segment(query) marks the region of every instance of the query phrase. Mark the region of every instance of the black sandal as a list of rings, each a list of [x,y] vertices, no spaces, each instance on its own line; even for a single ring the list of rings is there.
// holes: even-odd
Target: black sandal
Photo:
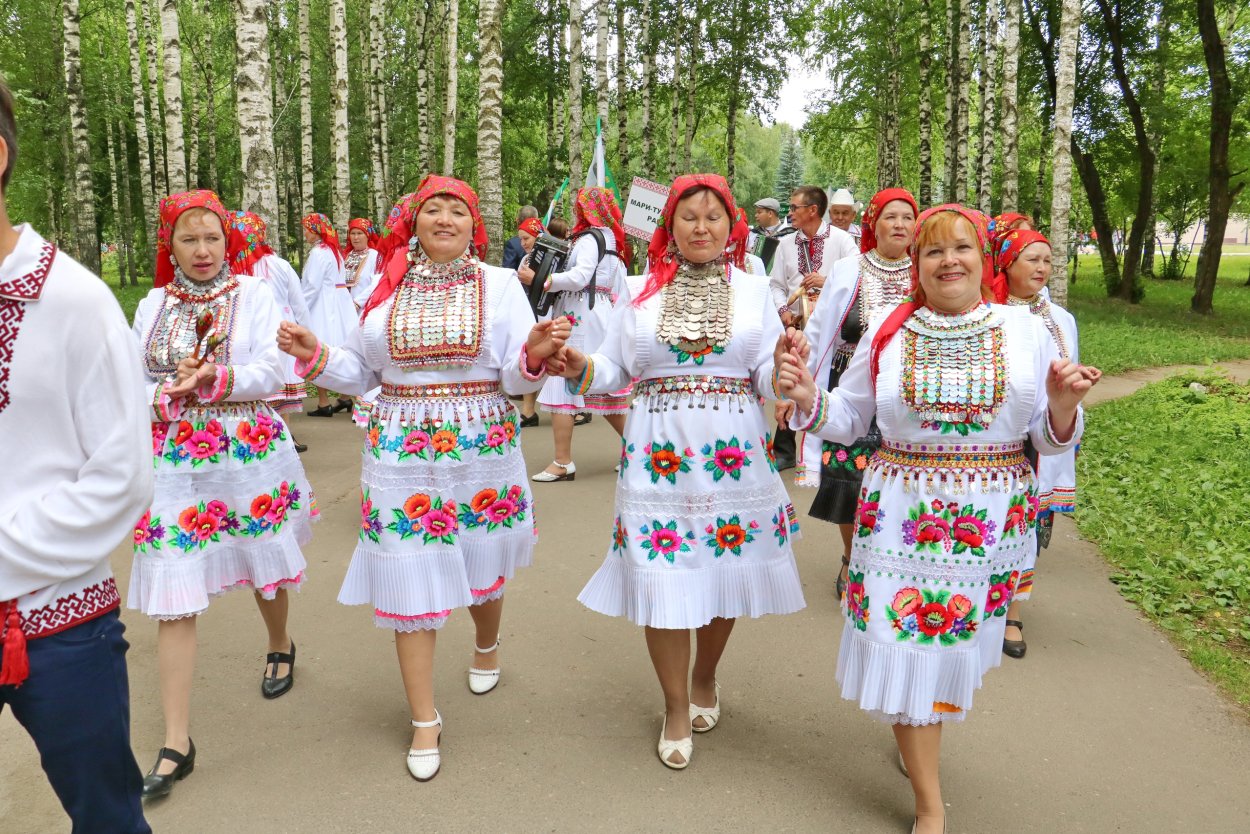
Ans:
[[[1025,656],[1027,649],[1026,642],[1022,639],[1017,641],[1004,638],[1003,647],[1003,653],[1012,658],[1016,659],[1020,659]],[[1006,626],[1014,626],[1020,630],[1022,638],[1023,624],[1020,620],[1006,619]]]
[[[573,423],[575,427],[587,424],[592,420],[592,414],[585,412],[580,412],[575,415]]]
[[[272,665],[272,672],[268,672],[263,678],[261,687],[262,695],[267,699],[273,699],[279,697],[289,691],[293,686],[293,676],[295,661],[296,648],[292,639],[290,652],[269,652],[266,657],[266,665]],[[280,663],[287,663],[289,667],[287,675],[279,677],[277,671]]]
[[[352,409],[353,403],[351,399],[344,399],[340,398],[332,408],[332,412],[336,413],[349,411]]]
[[[327,405],[308,412],[308,416],[313,417],[318,417],[327,418],[333,416],[334,411],[331,406]]]
[[[143,780],[141,796],[144,801],[164,797],[171,793],[174,783],[183,779],[190,775],[194,768],[196,751],[193,741],[189,739],[189,752],[184,754],[169,748],[163,747],[159,750],[156,762]],[[175,763],[175,768],[170,774],[157,774],[156,772],[163,759]]]
[[[539,418],[537,412],[529,416],[520,416],[519,421],[520,428],[527,428],[537,426],[539,423]]]
[[[844,597],[848,581],[842,577],[840,569],[839,571],[835,586],[838,599],[840,602]],[[847,568],[849,573],[850,559],[849,554],[844,554],[841,560],[841,566]]]

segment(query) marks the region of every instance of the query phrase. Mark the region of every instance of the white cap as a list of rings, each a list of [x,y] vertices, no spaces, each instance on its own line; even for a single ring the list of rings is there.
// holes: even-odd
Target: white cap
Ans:
[[[856,203],[850,191],[845,188],[839,188],[834,192],[829,201],[830,206],[838,205],[845,206],[855,207]]]

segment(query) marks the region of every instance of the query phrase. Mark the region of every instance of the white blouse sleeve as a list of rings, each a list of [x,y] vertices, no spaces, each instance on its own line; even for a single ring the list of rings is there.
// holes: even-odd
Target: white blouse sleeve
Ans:
[[[284,283],[286,287],[287,301],[295,323],[307,327],[310,322],[309,311],[299,277],[288,262],[273,255],[269,260],[272,280]]]
[[[258,400],[273,395],[283,387],[283,373],[276,338],[281,315],[271,290],[263,279],[248,276],[241,279],[246,282],[242,301],[245,305],[246,319],[239,323],[246,329],[240,334],[247,343],[248,362],[219,366],[216,385],[202,387],[198,393],[203,402],[233,401],[238,402]]]
[[[1030,315],[1029,320],[1034,328],[1034,343],[1036,347],[1033,351],[1037,384],[1033,413],[1028,430],[1029,438],[1040,455],[1062,454],[1079,443],[1084,429],[1083,406],[1078,406],[1072,436],[1065,442],[1056,441],[1053,425],[1050,420],[1046,382],[1049,375],[1051,361],[1060,358],[1057,346],[1041,320]]]
[[[848,445],[866,434],[876,411],[875,389],[870,374],[870,358],[872,342],[880,322],[868,329],[860,340],[857,349],[834,391],[825,391],[821,382],[817,381],[818,395],[812,413],[802,414],[796,409],[790,420],[791,428],[802,430],[828,441]]]
[[[516,280],[514,270],[492,270],[491,279],[503,287],[494,316],[491,344],[493,363],[499,368],[501,385],[506,392],[512,394],[524,394],[538,391],[546,381],[545,374],[534,375],[523,371],[522,365],[525,361],[522,351],[535,324],[534,314],[522,285]]]
[[[610,313],[606,335],[598,351],[589,357],[587,372],[581,380],[570,380],[568,386],[570,390],[583,394],[609,393],[620,390],[629,385],[633,378],[640,375],[642,369],[636,366],[635,333],[637,325],[637,317],[629,282],[625,280],[620,294]]]
[[[779,316],[769,308],[761,311],[761,338],[754,366],[749,370],[755,391],[761,396],[767,399],[777,399],[780,395],[774,390],[773,375],[775,366],[774,351],[777,343],[784,331]]]
[[[597,245],[591,234],[586,234],[575,242],[570,253],[568,268],[564,272],[552,273],[549,277],[549,292],[578,292],[587,288],[597,269]]]

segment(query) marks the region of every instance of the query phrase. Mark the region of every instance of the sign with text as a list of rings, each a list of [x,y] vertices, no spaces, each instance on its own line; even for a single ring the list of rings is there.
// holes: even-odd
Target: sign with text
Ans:
[[[633,237],[647,241],[651,240],[661,216],[669,191],[668,187],[640,177],[633,177],[623,216],[623,225],[626,233]]]

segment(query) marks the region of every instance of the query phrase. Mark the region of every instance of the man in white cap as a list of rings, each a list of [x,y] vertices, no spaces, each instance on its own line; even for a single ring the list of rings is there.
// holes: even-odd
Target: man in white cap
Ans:
[[[858,242],[861,235],[859,226],[854,222],[857,217],[862,206],[855,201],[851,192],[845,188],[838,188],[829,200],[828,216],[830,224],[847,232]]]

